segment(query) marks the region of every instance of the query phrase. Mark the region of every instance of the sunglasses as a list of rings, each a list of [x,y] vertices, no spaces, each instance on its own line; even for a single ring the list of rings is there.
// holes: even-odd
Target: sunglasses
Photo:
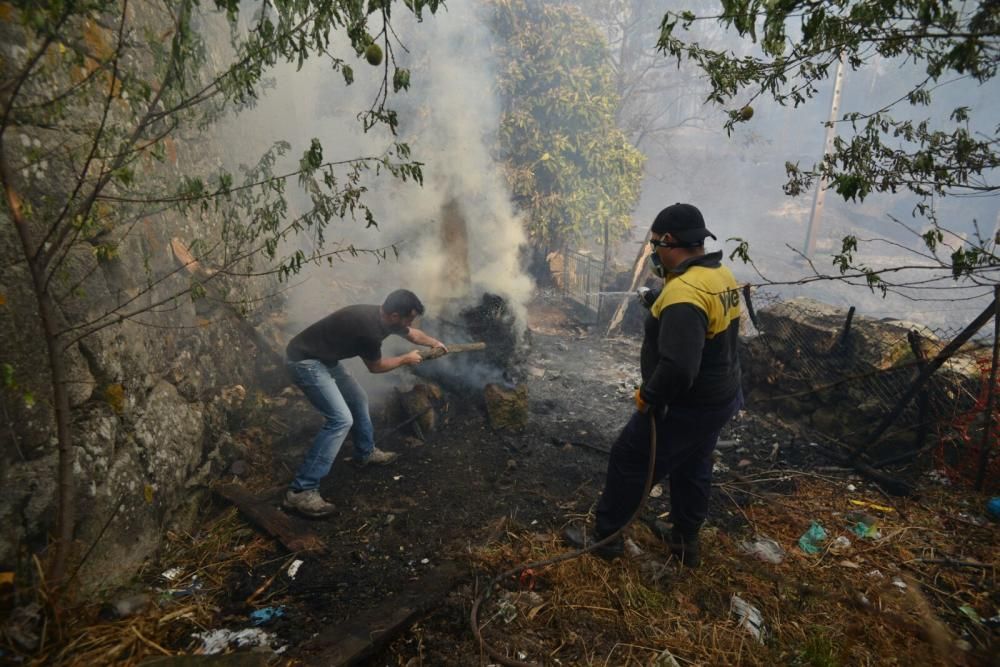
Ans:
[[[668,248],[674,248],[679,246],[675,243],[665,241],[661,239],[654,239],[650,238],[648,243],[655,248],[659,247]]]

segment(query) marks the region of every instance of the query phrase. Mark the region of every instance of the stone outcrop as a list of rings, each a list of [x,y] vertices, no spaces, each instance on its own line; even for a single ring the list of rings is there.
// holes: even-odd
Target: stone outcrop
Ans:
[[[247,335],[251,331],[266,331],[270,310],[280,305],[263,297],[274,291],[274,281],[219,278],[213,281],[214,299],[193,299],[185,291],[193,277],[181,268],[171,248],[171,239],[219,239],[223,221],[211,211],[192,214],[158,210],[130,225],[109,225],[104,241],[115,241],[115,253],[102,256],[91,242],[82,238],[72,246],[52,282],[68,372],[74,466],[76,521],[74,552],[78,556],[97,542],[80,577],[85,587],[110,586],[131,577],[136,567],[159,546],[163,532],[175,522],[185,527],[193,505],[206,497],[195,491],[224,469],[237,453],[226,433],[241,408],[240,402],[220,399],[225,388],[239,384],[254,389],[262,377],[278,377],[273,351],[262,349],[269,337],[278,351],[281,344],[268,335]],[[0,571],[24,566],[28,554],[45,552],[56,523],[57,451],[48,358],[30,278],[11,219],[0,214],[0,360],[4,373],[0,405]],[[152,193],[161,185],[167,190],[183,176],[216,171],[222,147],[214,146],[210,137],[193,134],[184,141],[172,141],[162,161],[141,159],[135,163],[134,179]],[[21,193],[26,201],[69,187],[53,173],[43,182],[26,182]],[[76,330],[125,306],[123,312],[143,311],[125,319],[109,318],[106,326],[77,339]],[[256,312],[240,312],[229,303],[261,304]],[[18,47],[13,39],[4,39],[3,61]],[[47,188],[45,193],[32,192],[30,187]]]
[[[847,328],[848,311],[809,299],[800,298],[777,303],[757,312],[760,334],[746,339],[742,352],[745,392],[753,409],[775,412],[783,418],[805,424],[820,433],[851,445],[863,442],[881,418],[890,411],[919,372],[919,365],[908,337],[916,338],[925,358],[932,358],[948,341],[940,339],[925,327],[906,321],[854,316]],[[975,359],[989,352],[970,344],[938,370],[927,385],[923,400],[913,400],[894,429],[884,438],[883,445],[909,448],[917,437],[922,413],[929,426],[953,417],[957,410],[967,409],[980,387],[981,373]]]

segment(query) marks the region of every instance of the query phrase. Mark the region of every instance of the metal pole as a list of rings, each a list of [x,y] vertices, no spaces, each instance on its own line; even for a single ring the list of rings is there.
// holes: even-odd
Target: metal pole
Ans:
[[[808,224],[804,250],[805,257],[812,258],[815,252],[816,238],[822,214],[828,181],[824,176],[820,180],[814,193],[814,199]],[[830,113],[826,128],[824,147],[824,157],[832,152],[833,144],[836,133],[835,125],[839,109],[841,95],[843,74],[843,56],[838,60],[834,80],[834,86]]]

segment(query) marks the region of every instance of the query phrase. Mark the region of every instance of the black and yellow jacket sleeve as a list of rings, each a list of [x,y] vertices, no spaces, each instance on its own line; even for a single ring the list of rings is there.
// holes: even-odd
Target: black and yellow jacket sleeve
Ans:
[[[646,323],[641,358],[643,384],[640,391],[643,401],[658,408],[671,405],[718,405],[727,403],[736,395],[740,385],[739,347],[740,301],[739,287],[730,271],[720,263],[723,254],[719,251],[694,258],[676,268],[666,279],[664,288],[651,308]]]

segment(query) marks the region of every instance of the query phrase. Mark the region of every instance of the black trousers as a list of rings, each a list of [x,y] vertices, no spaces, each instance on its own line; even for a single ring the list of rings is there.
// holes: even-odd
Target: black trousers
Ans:
[[[712,455],[722,428],[743,405],[742,393],[738,393],[729,403],[720,406],[702,407],[672,407],[656,421],[657,439],[654,484],[669,476],[672,521],[676,529],[687,536],[696,533],[707,516],[713,464]],[[650,415],[635,412],[612,447],[604,489],[596,510],[595,538],[599,539],[617,530],[626,523],[640,503],[648,471],[650,440]]]

